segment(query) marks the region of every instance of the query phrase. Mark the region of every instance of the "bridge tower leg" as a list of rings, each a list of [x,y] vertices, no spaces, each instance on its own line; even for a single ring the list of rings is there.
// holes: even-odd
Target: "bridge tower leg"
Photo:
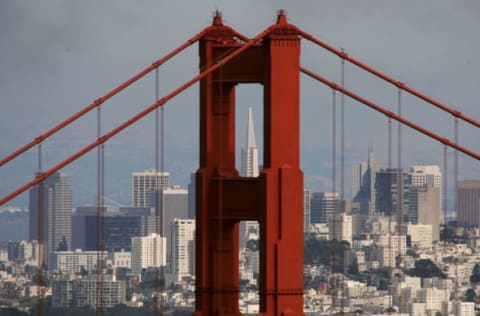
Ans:
[[[303,174],[300,168],[299,141],[299,77],[300,39],[294,28],[290,28],[284,13],[280,12],[277,23],[271,32],[262,41],[200,81],[200,165],[196,175],[196,304],[194,316],[227,315],[240,315],[238,303],[239,296],[238,223],[243,220],[257,220],[260,225],[260,315],[303,315]],[[261,83],[264,88],[264,156],[263,167],[258,178],[241,178],[235,167],[235,86],[241,83]],[[200,42],[200,68],[211,65],[227,53],[241,45],[240,40],[222,24],[221,17],[217,14],[211,29]]]

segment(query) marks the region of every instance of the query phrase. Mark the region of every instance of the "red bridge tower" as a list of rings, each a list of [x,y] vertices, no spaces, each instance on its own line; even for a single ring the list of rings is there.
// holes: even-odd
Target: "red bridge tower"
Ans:
[[[239,311],[238,230],[239,222],[243,220],[257,220],[260,225],[260,315],[303,315],[303,174],[300,169],[299,138],[300,37],[296,28],[287,23],[286,16],[280,11],[277,22],[261,41],[201,80],[200,85],[200,162],[196,177],[196,306],[194,316],[241,315]],[[264,151],[263,168],[258,178],[241,178],[235,167],[235,86],[242,83],[258,83],[264,86]],[[228,28],[223,26],[220,14],[217,14],[210,29],[199,42],[200,69],[204,69],[244,43]]]

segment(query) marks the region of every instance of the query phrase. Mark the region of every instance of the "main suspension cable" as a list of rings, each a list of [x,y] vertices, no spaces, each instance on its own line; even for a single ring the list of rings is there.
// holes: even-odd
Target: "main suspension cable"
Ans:
[[[95,108],[99,107],[108,100],[131,85],[181,52],[186,48],[197,42],[201,38],[209,31],[211,27],[208,27],[203,30],[192,37],[184,43],[161,58],[157,60],[147,67],[106,94],[97,99],[85,107],[81,110],[60,123],[34,139],[9,155],[0,160],[0,167],[12,160],[56,133],[62,129],[86,114]],[[235,32],[237,37],[245,40],[244,36]]]
[[[322,47],[368,72],[380,78],[405,91],[444,111],[449,113],[455,117],[463,120],[477,127],[480,127],[480,122],[465,115],[460,112],[445,105],[423,94],[402,82],[396,80],[392,77],[388,76],[351,56],[327,43],[297,28],[298,31],[302,37]]]
[[[480,160],[480,154],[470,150],[465,147],[458,144],[448,139],[430,131],[429,130],[402,117],[400,117],[396,114],[350,91],[346,89],[341,87],[335,83],[326,79],[311,71],[305,68],[301,67],[300,68],[301,71],[311,77],[336,90],[344,93],[348,96],[369,107],[383,114],[396,120],[409,127],[414,129],[423,134],[459,151],[477,160]]]
[[[47,177],[74,161],[81,157],[95,148],[100,144],[105,142],[157,108],[163,105],[176,96],[203,78],[242,53],[250,47],[254,45],[275,29],[275,26],[271,26],[238,48],[222,60],[216,63],[200,73],[161,99],[135,115],[98,139],[85,147],[81,150],[56,165],[41,175],[30,181],[14,191],[0,199],[0,205],[2,205],[40,182]]]

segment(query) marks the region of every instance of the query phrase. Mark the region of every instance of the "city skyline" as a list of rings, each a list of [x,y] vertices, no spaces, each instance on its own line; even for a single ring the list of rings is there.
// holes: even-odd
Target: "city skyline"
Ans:
[[[109,309],[145,308],[158,314],[186,307],[196,314],[264,314],[351,313],[473,316],[480,294],[480,222],[478,216],[480,187],[480,179],[476,95],[479,43],[474,40],[479,24],[473,2],[437,5],[431,0],[412,8],[401,4],[379,5],[376,0],[345,6],[338,2],[327,7],[286,4],[287,11],[278,9],[276,23],[257,36],[249,31],[264,29],[266,10],[275,11],[270,4],[259,5],[255,15],[248,5],[225,5],[235,13],[228,19],[216,8],[211,26],[199,36],[201,44],[171,61],[150,64],[149,71],[161,65],[162,69],[142,78],[124,93],[47,141],[40,133],[61,116],[72,114],[76,104],[102,90],[108,79],[129,77],[123,74],[129,64],[139,64],[153,50],[159,54],[187,30],[198,30],[197,11],[172,33],[179,20],[151,14],[121,1],[111,7],[91,3],[69,4],[59,2],[56,10],[18,4],[0,4],[8,13],[3,22],[8,62],[0,61],[8,76],[0,75],[0,94],[5,94],[4,118],[0,123],[0,155],[9,152],[31,132],[41,144],[3,169],[0,197],[37,173],[39,179],[29,184],[30,233],[28,241],[0,243],[0,303],[35,314],[47,309],[91,307],[98,315]],[[453,117],[432,109],[408,94],[410,86],[450,106]],[[383,114],[377,114],[335,91],[344,88],[380,105],[361,102]],[[97,142],[78,153],[60,173],[43,172],[98,138]],[[259,222],[261,237],[240,232],[239,225]],[[75,233],[87,250],[73,250],[72,214],[76,216]],[[392,118],[422,126],[426,138],[392,120]],[[394,78],[386,85],[369,75],[377,70]],[[305,40],[327,47],[314,37],[333,43],[326,55]],[[109,201],[93,203],[82,204],[92,192]],[[153,31],[148,26],[163,24],[146,44],[139,44]],[[168,105],[137,123],[137,119],[168,101]],[[131,173],[130,193],[125,193],[124,173]],[[454,203],[456,220],[448,222],[448,207]],[[158,5],[154,8],[174,10],[182,4]],[[323,76],[335,81],[320,87],[309,79],[325,82]],[[30,51],[37,55],[36,64],[28,64]],[[239,127],[247,123],[246,143]],[[245,30],[235,25],[235,19],[249,25]],[[336,42],[351,43],[353,47],[336,47]],[[369,70],[370,74],[351,66],[351,62]],[[12,68],[18,57],[27,61]],[[245,45],[229,55],[236,43]],[[140,21],[129,29],[125,21]],[[463,122],[473,117],[475,128]],[[458,155],[449,145],[467,153]],[[130,207],[121,207],[127,195]],[[195,194],[195,211],[189,206]],[[378,154],[378,162],[373,159],[373,147]],[[230,34],[222,22],[233,27]],[[71,187],[68,174],[76,178]],[[132,45],[142,52],[128,51]],[[101,16],[106,7],[111,15]],[[91,105],[104,104],[102,98]],[[301,216],[308,213],[309,223]]]

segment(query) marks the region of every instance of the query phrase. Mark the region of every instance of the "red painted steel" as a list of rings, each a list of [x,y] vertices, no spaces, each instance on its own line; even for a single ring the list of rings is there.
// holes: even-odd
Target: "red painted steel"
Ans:
[[[360,96],[348,90],[333,82],[328,80],[313,72],[305,68],[301,67],[300,70],[307,75],[321,82],[330,87],[343,93],[375,110],[384,114],[389,117],[394,119],[399,122],[412,128],[423,134],[440,142],[450,147],[462,152],[467,155],[475,159],[480,160],[480,154],[470,150],[468,148],[461,146],[447,138],[443,137],[424,128],[419,125],[412,122]]]
[[[300,34],[306,39],[324,48],[342,58],[384,80],[413,95],[440,109],[453,115],[477,127],[480,127],[480,122],[461,113],[461,112],[451,108],[434,99],[427,96],[409,86],[404,83],[397,80],[356,59],[357,58],[352,57],[345,52],[336,48],[321,40],[299,29]]]
[[[299,146],[299,77],[300,40],[296,28],[287,23],[285,15],[281,11],[276,22],[261,43],[248,49],[242,56],[201,80],[200,87],[200,165],[196,175],[196,306],[194,316],[225,315],[239,315],[238,225],[241,220],[257,220],[260,226],[260,315],[303,315],[303,174],[300,169]],[[264,88],[264,157],[263,168],[258,178],[241,178],[235,168],[235,86],[240,83],[260,82]],[[230,35],[212,30],[200,42],[200,67],[215,60],[226,51],[239,45]]]

